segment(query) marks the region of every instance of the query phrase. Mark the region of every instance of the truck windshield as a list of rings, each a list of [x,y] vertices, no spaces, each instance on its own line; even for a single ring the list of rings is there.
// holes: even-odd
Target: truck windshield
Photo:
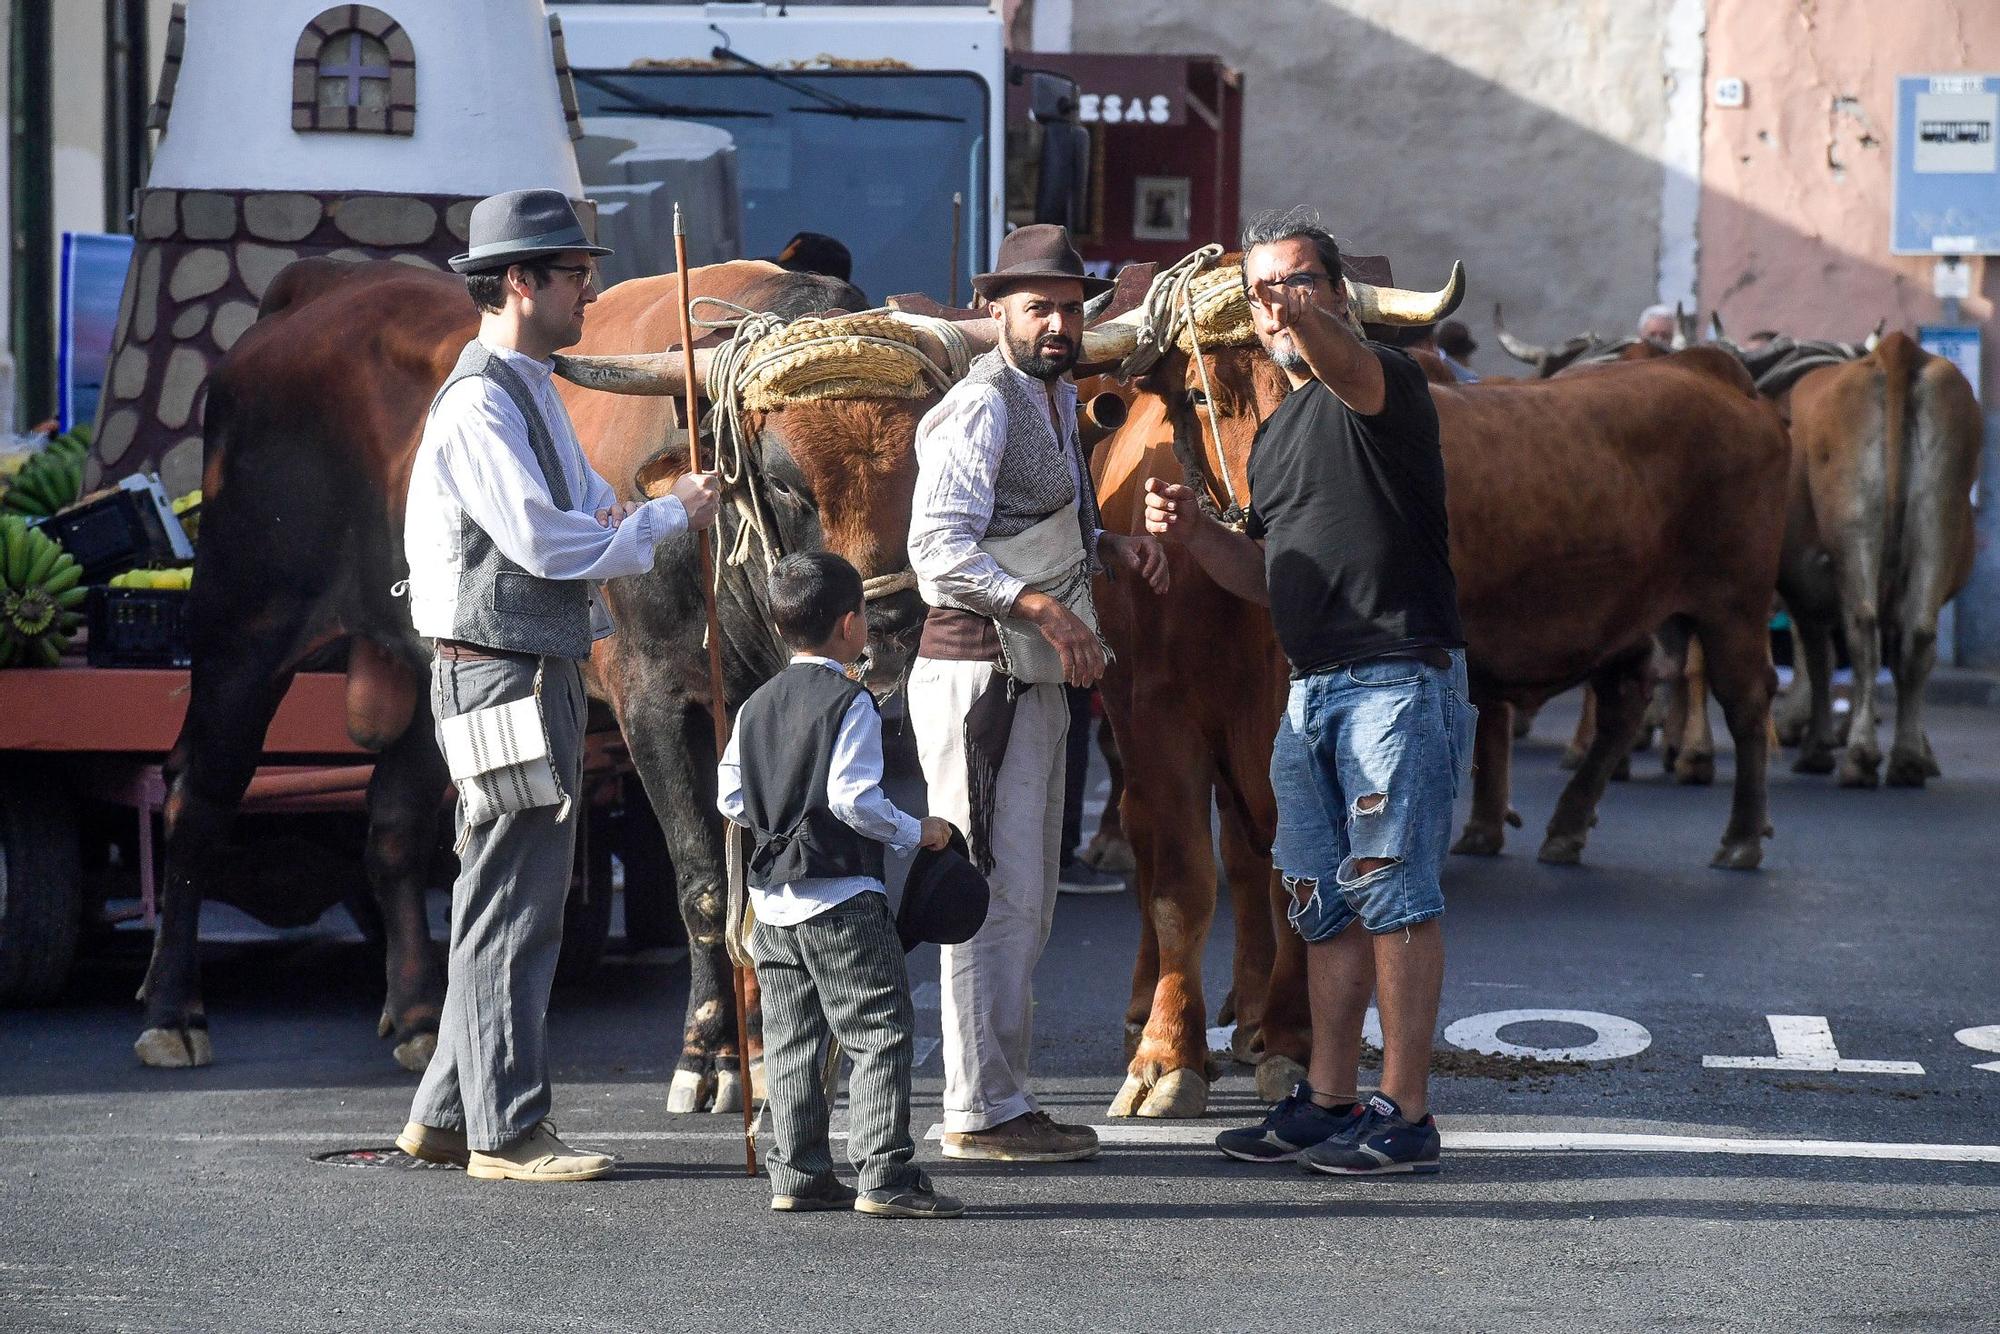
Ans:
[[[972,73],[881,71],[780,71],[786,81],[827,95],[825,100],[779,85],[757,70],[577,70],[577,94],[583,115],[643,115],[654,109],[725,129],[736,141],[743,204],[746,257],[773,258],[797,231],[814,231],[836,237],[853,253],[853,281],[876,304],[897,292],[922,291],[943,301],[951,292],[953,192],[965,198],[959,233],[958,296],[969,296],[969,275],[984,266],[988,103],[984,83]]]

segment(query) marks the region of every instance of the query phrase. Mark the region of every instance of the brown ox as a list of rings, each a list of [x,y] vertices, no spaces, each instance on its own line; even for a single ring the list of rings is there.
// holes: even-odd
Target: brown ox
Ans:
[[[1820,774],[1834,770],[1836,744],[1829,701],[1833,626],[1843,625],[1855,676],[1848,739],[1837,765],[1842,786],[1875,786],[1879,771],[1877,673],[1887,643],[1898,711],[1886,779],[1891,786],[1921,786],[1939,770],[1922,729],[1923,689],[1933,667],[1939,610],[1969,579],[1974,553],[1970,498],[1981,446],[1981,415],[1970,386],[1952,363],[1926,353],[1904,333],[1894,331],[1858,360],[1808,371],[1789,386],[1763,381],[1790,416],[1795,453],[1779,588],[1797,628],[1802,681],[1789,693],[1779,734],[1800,745],[1796,770]]]
[[[1603,725],[1552,815],[1540,856],[1551,863],[1579,860],[1598,799],[1641,724],[1652,631],[1671,617],[1684,617],[1710,644],[1711,672],[1739,750],[1732,809],[1715,865],[1747,869],[1759,864],[1765,832],[1765,724],[1773,683],[1763,634],[1778,557],[1778,532],[1767,522],[1785,488],[1787,448],[1782,426],[1733,357],[1698,349],[1653,361],[1537,382],[1433,386],[1447,470],[1451,540],[1475,703],[1480,706],[1473,811],[1456,851],[1497,854],[1507,813],[1510,735],[1503,704],[1533,704],[1582,681],[1598,694]],[[1205,1105],[1205,1040],[1199,962],[1216,890],[1207,830],[1211,792],[1220,807],[1238,930],[1234,999],[1238,1054],[1261,1052],[1259,1094],[1274,1098],[1306,1052],[1300,946],[1280,924],[1268,856],[1274,829],[1267,766],[1286,673],[1265,611],[1230,599],[1178,555],[1167,606],[1122,605],[1118,585],[1107,590],[1105,620],[1120,662],[1106,699],[1127,771],[1123,818],[1137,855],[1143,931],[1127,1024],[1138,1042],[1113,1114],[1190,1115]],[[1107,523],[1131,524],[1148,477],[1182,480],[1185,463],[1198,490],[1225,471],[1241,485],[1255,428],[1283,397],[1287,383],[1258,347],[1207,348],[1201,359],[1173,351],[1144,378],[1128,425],[1099,451]],[[1214,407],[1222,438],[1210,432],[1204,400]]]
[[[194,664],[190,710],[170,763],[165,892],[159,933],[145,984],[146,1026],[137,1051],[149,1065],[204,1064],[211,1057],[195,962],[195,924],[203,889],[219,885],[220,854],[276,704],[302,662],[346,642],[351,732],[379,754],[369,792],[368,874],[386,920],[388,981],[382,1024],[405,1067],[421,1070],[433,1049],[442,982],[424,921],[423,898],[444,779],[422,683],[429,654],[391,588],[403,573],[401,506],[427,406],[477,322],[460,280],[402,265],[305,262],[279,276],[261,314],[209,381],[205,521],[192,606]],[[682,1073],[707,1086],[736,1069],[733,1004],[720,945],[721,875],[693,538],[665,544],[652,575],[616,581],[606,590],[623,632],[600,646],[589,673],[593,692],[611,703],[671,844],[693,956]],[[803,404],[748,418],[778,541],[789,549],[829,543],[870,575],[902,569],[913,463],[881,440],[908,440],[924,400],[870,405]],[[566,386],[565,395],[593,464],[625,495],[680,468],[668,397],[614,399]],[[592,310],[582,351],[663,349],[680,339],[674,280],[654,277],[616,287]],[[850,286],[757,263],[730,263],[695,272],[695,291],[793,315],[859,301]],[[722,590],[729,702],[736,702],[784,659],[762,624],[760,565],[729,569]],[[914,594],[894,592],[871,605],[872,651],[893,674],[920,619]],[[573,363],[569,371],[628,394],[666,395],[679,385],[682,357],[673,355],[675,371]],[[725,541],[739,520],[725,501]]]

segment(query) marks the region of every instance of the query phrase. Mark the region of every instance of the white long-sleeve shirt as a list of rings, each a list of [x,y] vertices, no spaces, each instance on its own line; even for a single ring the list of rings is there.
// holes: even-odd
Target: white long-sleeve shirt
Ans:
[[[831,814],[865,838],[880,842],[899,853],[911,852],[922,841],[921,823],[895,806],[882,789],[883,763],[880,714],[866,695],[857,695],[844,715],[831,753],[826,794]],[[795,926],[863,892],[887,893],[881,880],[866,876],[803,879],[749,890],[758,920],[777,926]],[[732,822],[747,827],[738,741],[741,732],[732,734],[718,768],[718,810]],[[839,674],[844,670],[832,659],[798,653],[791,662],[816,664]]]
[[[527,424],[505,389],[488,377],[472,377],[454,384],[443,396],[427,422],[412,468],[404,530],[412,614],[416,632],[430,638],[450,637],[455,623],[463,553],[459,541],[461,515],[483,530],[502,554],[528,573],[544,579],[601,581],[650,571],[658,543],[687,529],[686,511],[671,495],[649,500],[615,529],[599,524],[595,513],[618,502],[616,491],[589,465],[553,383],[553,365],[486,342],[484,346],[526,382],[552,436],[574,508],[555,506],[528,437]],[[596,637],[610,632],[609,619],[593,614]]]
[[[932,606],[958,606],[992,618],[1005,617],[1027,585],[1005,572],[993,558],[978,547],[993,519],[995,485],[1007,438],[1007,406],[998,390],[985,384],[962,380],[921,421],[915,439],[918,473],[907,550],[923,601]],[[1078,391],[1066,377],[1056,382],[1055,402],[1064,440],[1075,438]],[[1005,373],[1021,377],[1036,403],[1047,401],[1047,384],[1009,366]],[[1069,450],[1071,468],[1079,490],[1091,484],[1077,450]],[[1088,543],[1093,557],[1101,532],[1092,532]]]

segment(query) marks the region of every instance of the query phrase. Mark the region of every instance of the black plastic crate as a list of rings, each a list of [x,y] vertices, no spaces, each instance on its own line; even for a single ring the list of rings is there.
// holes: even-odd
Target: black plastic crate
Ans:
[[[42,530],[57,542],[83,566],[85,582],[96,583],[132,567],[190,560],[192,551],[169,507],[162,512],[163,496],[143,478],[136,478],[83,499],[41,523]]]
[[[148,589],[92,587],[86,599],[88,634],[86,657],[91,667],[188,667],[191,662],[187,617],[188,591],[179,589]]]

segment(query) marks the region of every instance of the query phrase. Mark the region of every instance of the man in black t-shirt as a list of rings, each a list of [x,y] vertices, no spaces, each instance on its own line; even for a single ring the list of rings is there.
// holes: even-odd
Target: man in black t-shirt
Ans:
[[[1148,531],[1182,540],[1212,579],[1239,596],[1268,605],[1293,678],[1271,763],[1280,820],[1274,853],[1292,899],[1290,920],[1307,942],[1313,1041],[1310,1075],[1257,1126],[1222,1133],[1217,1147],[1250,1162],[1291,1160],[1332,1175],[1436,1171],[1440,1141],[1428,1108],[1427,1079],[1443,972],[1439,875],[1448,850],[1453,803],[1469,760],[1473,724],[1447,539],[1445,476],[1436,416],[1422,371],[1408,355],[1361,338],[1353,329],[1335,241],[1311,219],[1295,214],[1257,219],[1244,234],[1244,276],[1259,339],[1292,388],[1260,428],[1248,463],[1252,503],[1243,535],[1200,512],[1192,489],[1153,480],[1145,502]],[[1371,991],[1378,993],[1384,1041],[1381,1093],[1363,1104],[1356,1095],[1361,1030]]]

